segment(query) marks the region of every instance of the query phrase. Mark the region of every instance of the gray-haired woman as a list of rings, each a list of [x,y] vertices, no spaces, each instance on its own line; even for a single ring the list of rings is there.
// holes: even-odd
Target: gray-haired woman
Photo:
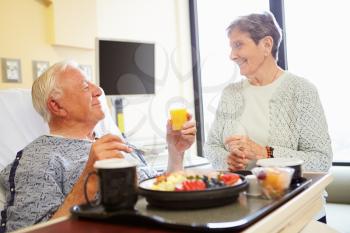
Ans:
[[[267,12],[260,14],[252,14],[240,17],[231,23],[227,29],[231,50],[230,57],[239,68],[241,73],[246,79],[229,85],[224,89],[220,100],[215,119],[210,130],[205,147],[205,154],[215,169],[227,169],[233,171],[244,169],[250,169],[255,166],[255,161],[258,159],[275,157],[280,158],[297,158],[304,161],[303,167],[304,171],[328,171],[331,165],[332,157],[332,151],[328,128],[324,113],[316,88],[310,82],[283,69],[277,65],[278,50],[281,40],[281,30],[275,19],[271,13]]]

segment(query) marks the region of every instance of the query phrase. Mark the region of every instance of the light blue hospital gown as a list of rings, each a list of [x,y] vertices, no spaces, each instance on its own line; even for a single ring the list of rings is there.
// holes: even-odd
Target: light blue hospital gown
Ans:
[[[0,172],[0,183],[6,191],[6,202],[5,209],[2,214],[2,220],[4,219],[4,212],[7,216],[6,226],[2,221],[2,230],[11,231],[41,222],[49,220],[63,202],[65,198],[69,193],[81,174],[87,161],[92,143],[91,141],[56,137],[44,135],[36,139],[23,149],[22,155],[18,160],[18,167],[14,166],[15,162],[12,163]],[[138,175],[140,180],[156,175],[156,171],[141,165],[138,169]],[[11,181],[10,174],[15,174],[11,185]],[[9,205],[11,198],[13,198],[13,205]],[[10,186],[14,189],[10,192]]]

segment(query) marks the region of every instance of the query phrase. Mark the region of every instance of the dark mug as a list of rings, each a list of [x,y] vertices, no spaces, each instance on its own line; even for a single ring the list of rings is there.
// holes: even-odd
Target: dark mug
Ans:
[[[137,182],[136,165],[137,164],[125,159],[116,159],[112,159],[100,160],[95,162],[94,167],[97,171],[90,172],[86,178],[84,185],[84,193],[86,201],[92,206],[97,205],[102,205],[106,211],[112,211],[129,209],[133,209],[135,204],[137,200]],[[98,199],[94,202],[90,201],[87,195],[87,188],[86,188],[90,175],[97,175],[99,178],[99,195]]]

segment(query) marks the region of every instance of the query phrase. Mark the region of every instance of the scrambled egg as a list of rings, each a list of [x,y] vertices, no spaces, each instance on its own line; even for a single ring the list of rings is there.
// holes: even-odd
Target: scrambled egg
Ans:
[[[174,191],[177,186],[181,186],[182,182],[186,180],[187,179],[185,175],[180,173],[173,173],[168,176],[163,180],[154,184],[153,183],[152,190],[165,191]]]

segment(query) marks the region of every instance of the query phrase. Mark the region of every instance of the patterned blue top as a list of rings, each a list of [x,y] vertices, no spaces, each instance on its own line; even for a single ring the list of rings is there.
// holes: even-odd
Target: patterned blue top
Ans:
[[[49,220],[63,202],[65,198],[69,193],[81,174],[87,161],[92,143],[91,141],[65,138],[44,135],[36,139],[23,149],[23,154],[19,161],[17,168],[14,168],[16,163],[9,164],[5,169],[0,172],[0,183],[6,191],[6,202],[5,209],[1,215],[4,220],[4,214],[7,215],[7,223],[3,223],[2,228],[11,231],[41,222]],[[153,170],[146,167],[138,167],[139,179],[143,179],[152,176],[156,174]],[[11,184],[11,168],[15,173],[14,179],[14,184]],[[11,195],[10,187],[15,187]],[[13,205],[10,204],[13,197]]]

